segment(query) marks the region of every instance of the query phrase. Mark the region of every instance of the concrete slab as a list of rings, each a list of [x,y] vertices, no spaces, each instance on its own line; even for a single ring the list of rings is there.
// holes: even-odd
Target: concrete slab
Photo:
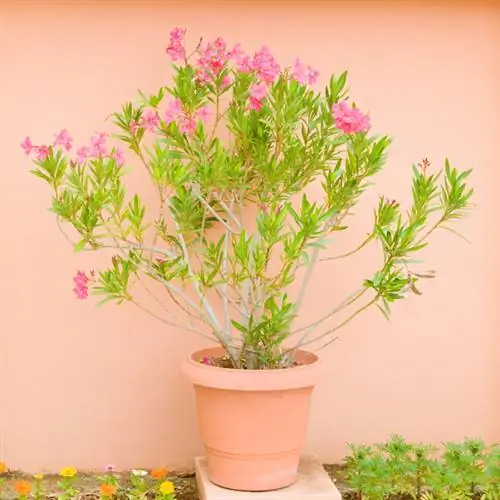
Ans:
[[[195,468],[200,497],[201,500],[312,500],[341,500],[341,495],[327,474],[318,458],[314,455],[310,454],[306,454],[301,457],[299,468],[299,475],[296,483],[289,487],[279,490],[267,492],[241,492],[225,489],[217,486],[211,483],[208,478],[205,458],[199,457],[195,459]]]

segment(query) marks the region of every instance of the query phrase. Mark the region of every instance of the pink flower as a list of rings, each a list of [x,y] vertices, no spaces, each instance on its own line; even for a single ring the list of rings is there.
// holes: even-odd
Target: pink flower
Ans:
[[[182,104],[179,99],[175,99],[169,103],[165,112],[165,122],[167,125],[177,120],[182,114]]]
[[[125,160],[123,154],[124,154],[122,149],[120,148],[115,148],[117,149],[113,149],[110,155],[110,158],[114,159],[118,167],[120,167],[124,164]]]
[[[56,135],[56,140],[55,138],[54,146],[62,146],[66,151],[70,151],[72,147],[72,144],[73,138],[71,137],[66,129],[64,129]]]
[[[107,151],[106,145],[106,141],[108,134],[104,133],[105,132],[101,132],[91,137],[91,145],[92,143],[91,156],[98,157],[106,155]]]
[[[143,128],[152,132],[154,132],[157,127],[159,123],[159,118],[157,112],[154,110],[148,110],[142,117],[140,122],[140,126]]]
[[[236,43],[238,44],[235,44],[232,50],[228,52],[228,57],[237,61],[237,60],[245,55],[245,52],[240,43]]]
[[[309,66],[307,68],[306,77],[310,85],[314,85],[317,81],[317,79],[319,75],[319,71],[317,70],[315,70]]]
[[[116,470],[116,466],[114,464],[110,463],[104,466],[104,471],[107,472],[114,472]]]
[[[88,288],[84,287],[75,287],[73,290],[73,291],[76,295],[77,299],[82,300],[87,299],[88,297]]]
[[[250,88],[250,96],[248,100],[248,109],[258,111],[262,108],[263,103],[263,99],[268,95],[269,90],[266,84],[262,82],[257,84],[253,84]]]
[[[43,145],[32,149],[35,149],[37,153],[37,159],[40,161],[44,161],[50,154],[50,149],[47,145]]]
[[[250,87],[250,96],[255,99],[261,101],[267,96],[268,92],[268,88],[265,84],[261,82],[262,83],[254,84]]]
[[[368,116],[364,114],[358,109],[354,107],[350,107],[346,101],[340,101],[342,102],[332,104],[332,112],[335,122],[336,127],[347,134],[351,134],[361,132],[367,132],[370,128],[370,120]]]
[[[227,76],[224,76],[221,82],[221,88],[224,89],[228,87],[232,84],[232,77],[229,75],[225,75]]]
[[[238,71],[245,73],[251,72],[253,68],[252,63],[250,56],[242,49],[241,44],[236,44],[233,49],[229,52],[228,56],[235,61]]]
[[[140,125],[135,119],[131,119],[130,124],[129,122],[130,131],[133,135],[140,127]]]
[[[254,56],[252,63],[252,68],[256,71],[259,76],[265,83],[270,84],[274,82],[279,74],[280,70],[280,67],[267,47],[262,47]]]
[[[176,61],[181,60],[185,58],[185,50],[183,44],[186,31],[185,29],[176,28],[170,32],[170,41],[169,45],[166,50],[167,53],[172,61]]]
[[[199,68],[198,71],[202,76],[201,78],[206,81],[207,78],[217,76],[225,66],[229,58],[226,41],[219,37],[214,41],[208,43],[201,53],[198,63]]]
[[[73,280],[77,286],[86,286],[89,280],[89,277],[82,271],[77,271],[77,273],[73,279]]]
[[[306,68],[304,64],[299,61],[299,59],[296,59],[292,68],[292,76],[298,83],[303,84],[307,83],[311,85],[315,84],[320,73],[309,66]]]
[[[211,77],[207,70],[203,69],[198,69],[196,75],[196,79],[199,83],[203,84],[207,83],[211,81]]]
[[[21,147],[24,151],[26,155],[29,155],[34,148],[35,150],[35,147],[33,145],[29,136],[28,136],[22,141],[21,146]]]
[[[302,84],[306,83],[307,79],[306,74],[306,69],[304,65],[300,62],[298,58],[297,58],[294,63],[294,64],[292,68],[292,75],[295,80],[300,84]]]
[[[89,156],[90,156],[91,150],[90,148],[86,146],[82,146],[81,148],[77,149],[76,154],[77,154],[77,158],[76,159],[77,163],[84,163]]]
[[[249,55],[243,55],[237,62],[237,68],[240,72],[245,73],[252,71],[252,63],[251,59]]]
[[[260,100],[250,96],[248,100],[248,109],[251,110],[259,111],[262,108],[263,102]]]
[[[170,36],[171,40],[177,41],[182,42],[186,33],[186,29],[176,28],[175,28],[170,32]]]
[[[196,131],[196,121],[194,118],[190,117],[183,117],[180,123],[180,129],[182,133],[189,135],[193,135]]]
[[[202,107],[196,111],[196,117],[206,124],[212,115],[212,112],[208,106],[204,106]]]
[[[73,291],[76,295],[77,299],[81,299],[80,300],[88,298],[88,287],[89,277],[85,273],[81,271],[77,271],[77,273],[73,280],[76,286]]]

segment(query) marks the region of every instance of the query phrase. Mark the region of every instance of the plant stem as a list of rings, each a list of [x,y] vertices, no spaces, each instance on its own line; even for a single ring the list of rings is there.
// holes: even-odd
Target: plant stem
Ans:
[[[328,336],[337,331],[343,327],[363,312],[374,304],[375,304],[379,297],[377,294],[374,298],[361,307],[355,311],[347,318],[343,321],[334,327],[330,329],[313,339],[298,344],[292,349],[299,349],[305,346],[316,342]],[[321,345],[319,348],[315,349],[316,351],[322,349],[337,339],[336,337]]]
[[[217,126],[221,118],[221,116],[219,116],[220,110],[220,99],[219,90],[217,87],[216,96],[216,103],[215,119],[213,127],[210,135],[209,142],[209,146],[212,142],[217,128]]]
[[[233,230],[219,215],[210,205],[201,195],[197,190],[193,190],[193,191],[195,195],[206,208],[225,228],[227,230],[233,233],[238,234],[238,232]]]
[[[132,298],[128,300],[141,310],[149,315],[165,324],[173,327],[182,329],[194,332],[209,340],[213,342],[217,342],[216,340],[197,329],[184,325],[171,322],[161,317],[138,302]]]
[[[233,220],[238,227],[238,229],[242,229],[242,225],[238,219],[234,214],[234,201],[232,197],[231,200],[232,205],[229,208],[227,205],[224,201],[222,197],[222,195],[217,195],[217,199],[220,204],[224,209],[229,217]]]
[[[126,245],[121,245],[120,248],[125,249],[132,249],[146,251],[151,253],[155,253],[166,256],[171,258],[175,258],[179,257],[179,255],[170,251],[169,250],[157,247],[144,245],[142,244],[138,244],[125,240]],[[99,243],[99,247],[106,248],[119,248],[115,245],[103,244]]]
[[[170,289],[179,296],[183,298],[187,303],[192,305],[200,314],[202,311],[189,297],[172,285],[155,271],[153,267],[147,268],[142,267],[139,265],[137,265],[138,269],[154,279],[161,282],[169,289]],[[108,226],[106,221],[103,221],[103,225],[108,229],[109,233],[115,244],[124,258],[128,259],[128,256],[121,245],[117,237],[112,234],[112,232]],[[209,326],[213,327],[210,321],[208,321]],[[200,319],[207,320],[201,315]],[[214,335],[218,338],[215,330]]]
[[[295,315],[297,316],[303,301],[307,288],[312,277],[313,270],[319,255],[320,247],[315,247],[312,253],[311,259],[308,265],[306,273],[301,286],[295,306]],[[338,214],[336,217],[334,216],[327,221],[322,229],[322,233],[324,233],[329,229],[336,218],[336,224],[340,223],[347,213],[347,209],[346,212],[342,214]]]
[[[141,279],[139,274],[136,272],[137,281],[142,288],[148,293],[163,310],[173,318],[178,321],[180,321],[162,302],[150,289],[149,287],[145,285]],[[195,316],[178,301],[171,291],[167,287],[167,292],[173,301],[179,309],[181,309],[184,313],[192,318],[201,319],[198,315],[198,317]]]
[[[339,312],[359,299],[367,290],[367,288],[362,288],[357,290],[357,291],[350,295],[334,308],[331,310],[324,316],[314,322],[310,324],[300,328],[290,333],[289,337],[305,330],[309,330],[310,328],[314,328],[328,319],[335,314]]]
[[[225,235],[222,269],[224,275],[223,294],[223,298],[224,316],[226,333],[229,338],[231,335],[231,320],[229,312],[228,283],[228,254],[229,242],[231,233],[229,229],[227,229]],[[234,204],[233,199],[231,202],[231,209]]]
[[[350,256],[356,253],[362,249],[373,239],[375,235],[372,232],[360,245],[354,249],[344,254],[338,255],[336,256],[319,259],[319,263],[320,262],[335,260],[345,258]]]
[[[444,222],[445,218],[444,214],[443,216],[440,217],[440,218],[417,242],[416,245],[418,245],[422,243],[430,234],[440,226],[440,224]]]
[[[297,316],[301,306],[304,299],[307,288],[312,277],[313,270],[316,262],[318,258],[320,249],[316,247],[314,249],[303,280],[300,288],[297,300],[295,306],[295,313]]]
[[[201,305],[205,311],[213,329],[214,334],[229,355],[234,366],[236,366],[238,360],[238,356],[231,342],[231,337],[224,332],[210,303],[206,297],[202,292],[198,282],[193,272],[189,258],[189,254],[185,240],[180,227],[167,204],[166,207],[173,222],[176,228],[178,238],[183,252],[187,270],[195,291],[199,298]]]

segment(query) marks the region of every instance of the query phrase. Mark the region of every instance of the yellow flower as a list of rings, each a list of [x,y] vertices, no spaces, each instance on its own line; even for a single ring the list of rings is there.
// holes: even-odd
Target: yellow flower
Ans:
[[[70,478],[74,477],[77,473],[77,472],[76,468],[72,467],[66,467],[62,469],[61,469],[59,473],[59,475],[63,477]]]
[[[7,472],[8,470],[8,469],[5,463],[1,462],[0,463],[0,474],[3,474]]]
[[[34,474],[33,477],[36,481],[40,481],[43,480],[44,476],[44,474],[40,473],[36,473],[38,474]]]
[[[168,481],[165,481],[161,483],[159,489],[161,493],[165,495],[169,495],[174,493],[174,486],[172,482]]]

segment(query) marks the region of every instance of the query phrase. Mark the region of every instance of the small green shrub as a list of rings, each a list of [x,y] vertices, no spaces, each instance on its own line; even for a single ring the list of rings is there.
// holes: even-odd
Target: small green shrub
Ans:
[[[422,443],[414,444],[409,443],[401,436],[393,435],[385,443],[369,446],[350,445],[351,452],[346,461],[346,479],[349,486],[353,489],[358,500],[378,500],[400,498],[408,498],[419,500],[500,500],[500,447],[496,446],[487,447],[481,439],[466,439],[460,443],[445,443],[440,456],[436,447]]]

